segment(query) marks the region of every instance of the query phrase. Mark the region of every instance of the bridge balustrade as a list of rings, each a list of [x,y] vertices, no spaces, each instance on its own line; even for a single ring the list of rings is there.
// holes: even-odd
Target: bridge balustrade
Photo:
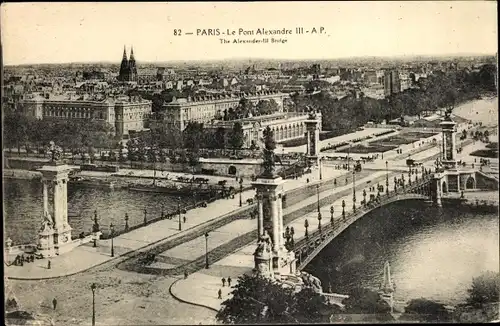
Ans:
[[[395,191],[391,191],[377,200],[368,202],[367,204],[356,209],[356,212],[350,211],[345,213],[345,218],[333,224],[322,225],[321,229],[317,229],[313,232],[309,232],[308,236],[303,238],[294,244],[293,249],[298,260],[298,265],[301,266],[305,262],[309,262],[320,250],[328,243],[340,232],[335,232],[342,228],[344,229],[359,218],[368,212],[374,209],[398,200],[417,198],[422,198],[423,194],[414,193],[421,188],[425,190],[424,191],[428,189],[427,185],[429,184],[430,175],[427,175],[415,181],[405,187],[399,187]],[[404,189],[403,190],[398,192],[398,190]]]

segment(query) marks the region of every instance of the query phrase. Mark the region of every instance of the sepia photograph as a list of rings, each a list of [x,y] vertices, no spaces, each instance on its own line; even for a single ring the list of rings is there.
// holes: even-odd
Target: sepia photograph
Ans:
[[[470,323],[500,323],[500,289],[497,1],[255,1],[249,2],[16,2],[1,4],[1,94],[4,306],[4,325],[172,325]]]

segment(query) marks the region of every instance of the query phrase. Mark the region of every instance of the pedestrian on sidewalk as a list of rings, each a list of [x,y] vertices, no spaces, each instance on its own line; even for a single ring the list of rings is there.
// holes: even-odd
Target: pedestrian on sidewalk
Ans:
[[[49,259],[47,266],[48,269],[51,269],[51,262]]]
[[[222,292],[220,288],[218,291],[218,299],[222,299]]]
[[[232,282],[231,277],[228,277],[227,281],[228,283],[228,287],[231,287],[231,280]]]
[[[222,285],[224,288],[226,281],[226,280],[223,276],[222,281]]]
[[[186,223],[186,217],[184,214],[183,218],[183,222]]]
[[[56,310],[57,303],[57,299],[55,297],[52,302],[53,304],[53,310]]]

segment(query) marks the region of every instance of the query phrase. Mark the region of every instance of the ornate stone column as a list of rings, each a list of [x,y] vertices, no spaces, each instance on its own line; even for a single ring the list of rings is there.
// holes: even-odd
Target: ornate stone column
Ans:
[[[258,205],[258,236],[259,238],[263,236],[264,234],[264,225],[263,206],[263,200],[262,195],[257,195]]]

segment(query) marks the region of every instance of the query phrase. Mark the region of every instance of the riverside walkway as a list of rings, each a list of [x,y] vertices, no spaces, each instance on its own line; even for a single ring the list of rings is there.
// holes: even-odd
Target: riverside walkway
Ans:
[[[37,280],[61,277],[76,274],[97,266],[112,264],[116,264],[129,258],[131,254],[142,251],[146,251],[150,248],[172,241],[184,242],[184,238],[195,232],[204,233],[213,229],[213,225],[228,215],[248,208],[246,200],[255,196],[255,190],[249,190],[242,193],[243,208],[239,206],[239,194],[231,199],[223,199],[210,203],[205,208],[199,207],[186,211],[186,223],[182,222],[182,231],[178,231],[178,218],[166,219],[155,222],[120,235],[113,238],[113,244],[115,257],[111,257],[111,239],[99,240],[96,248],[90,243],[80,246],[68,253],[50,259],[52,268],[48,269],[48,259],[36,260],[32,263],[27,263],[22,266],[14,266],[4,256],[4,267],[6,276],[13,279],[28,280]],[[290,190],[304,186],[306,178],[313,182],[319,179],[318,173],[312,173],[295,180],[288,181],[285,185],[285,190]],[[325,177],[338,177],[348,172],[344,170],[337,170],[325,171]],[[143,173],[149,174],[149,171]]]

